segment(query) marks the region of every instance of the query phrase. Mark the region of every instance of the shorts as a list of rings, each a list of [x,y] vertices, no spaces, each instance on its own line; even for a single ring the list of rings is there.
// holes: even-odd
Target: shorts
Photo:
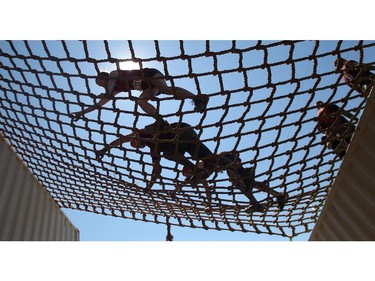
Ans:
[[[153,86],[151,81],[148,82],[143,79],[136,79],[133,81],[133,85],[134,89],[139,90],[143,90],[147,88],[148,88],[149,83]],[[162,75],[164,78],[164,76],[159,70],[152,68],[144,68],[143,71],[144,76],[148,78],[151,78],[158,74]],[[155,95],[157,96],[161,94],[161,92],[159,92]]]
[[[202,143],[199,139],[198,136],[194,130],[190,125],[185,123],[181,123],[180,128],[184,130],[183,131],[179,139],[183,142],[179,143],[178,151],[181,153],[187,152],[191,155],[193,159],[204,159],[213,155],[213,153],[209,150],[207,146]]]

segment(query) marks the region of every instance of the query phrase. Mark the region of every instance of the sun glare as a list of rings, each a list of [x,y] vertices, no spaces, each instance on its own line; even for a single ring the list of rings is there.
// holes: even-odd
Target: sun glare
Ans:
[[[132,61],[124,61],[126,62],[122,62],[118,65],[120,65],[120,69],[125,70],[140,69],[139,64]]]

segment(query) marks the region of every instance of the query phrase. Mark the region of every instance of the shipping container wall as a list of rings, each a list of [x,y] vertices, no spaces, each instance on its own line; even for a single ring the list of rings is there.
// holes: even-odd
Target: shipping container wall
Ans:
[[[48,193],[35,178],[0,133],[0,241],[79,241],[79,232],[60,209]]]
[[[357,130],[352,139],[350,146],[341,166],[336,179],[309,240],[312,241],[375,241],[375,90],[373,89],[358,125]]]

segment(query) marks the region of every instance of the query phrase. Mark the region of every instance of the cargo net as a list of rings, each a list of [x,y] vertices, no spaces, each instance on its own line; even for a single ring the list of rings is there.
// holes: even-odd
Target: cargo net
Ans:
[[[0,131],[31,171],[61,208],[69,208],[106,215],[164,224],[172,226],[261,233],[292,238],[312,230],[328,195],[341,164],[341,159],[322,143],[322,135],[316,129],[317,101],[332,102],[359,118],[367,100],[343,82],[341,74],[335,71],[334,61],[339,57],[373,64],[375,42],[359,41],[0,41]],[[206,94],[210,98],[204,112],[196,112],[188,100],[179,100],[170,95],[161,94],[151,102],[168,123],[188,123],[193,127],[200,140],[215,154],[227,151],[237,151],[245,168],[254,167],[255,181],[267,183],[272,190],[289,195],[284,210],[280,210],[274,197],[254,187],[253,193],[257,200],[266,207],[262,212],[245,212],[250,202],[230,180],[226,171],[215,170],[207,179],[206,184],[190,185],[182,174],[183,165],[161,158],[162,172],[150,192],[145,192],[153,167],[149,149],[135,149],[128,142],[113,148],[101,159],[97,160],[95,152],[122,135],[126,135],[156,121],[142,110],[136,101],[140,91],[132,91],[121,93],[108,103],[73,122],[72,114],[94,104],[105,90],[95,83],[95,77],[101,71],[124,69],[142,69],[147,67],[159,69],[165,76],[168,85],[184,88],[197,95]],[[208,203],[207,186],[213,195]]]

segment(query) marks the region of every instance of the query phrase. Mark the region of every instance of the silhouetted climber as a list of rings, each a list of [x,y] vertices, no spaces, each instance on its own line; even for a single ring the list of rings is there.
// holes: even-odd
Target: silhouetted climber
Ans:
[[[344,81],[350,87],[364,96],[368,96],[368,88],[372,81],[374,74],[369,70],[375,69],[372,65],[368,64],[359,65],[356,61],[352,60],[346,60],[339,57],[335,62],[336,72],[342,72]]]
[[[357,118],[347,111],[339,109],[341,108],[332,103],[325,104],[321,101],[317,101],[317,106],[318,110],[317,123],[318,130],[324,134],[321,141],[325,142],[326,146],[331,149],[341,158],[343,158],[346,152],[347,147],[351,140],[353,134],[355,130],[355,125],[343,116],[345,116],[357,122]]]
[[[74,121],[79,119],[83,115],[96,109],[102,106],[121,92],[128,92],[132,90],[142,91],[139,97],[135,100],[143,110],[149,115],[160,121],[162,125],[167,124],[153,105],[148,102],[149,100],[153,99],[161,93],[172,95],[177,99],[183,100],[186,99],[191,99],[195,105],[194,110],[202,113],[206,108],[208,101],[208,96],[203,94],[195,95],[185,89],[178,87],[171,87],[167,86],[165,78],[163,74],[159,70],[151,68],[145,68],[138,70],[116,70],[109,73],[105,72],[101,72],[97,75],[96,80],[97,85],[105,88],[105,93],[99,96],[100,100],[95,104],[81,111],[72,114]]]
[[[170,124],[171,130],[160,132],[155,135],[144,129],[120,137],[104,147],[96,153],[97,158],[101,158],[109,150],[113,147],[119,146],[126,142],[130,142],[131,146],[138,149],[140,148],[149,147],[153,163],[153,167],[151,179],[147,185],[145,191],[149,191],[160,176],[161,172],[160,161],[162,157],[176,162],[183,165],[183,174],[188,177],[188,181],[194,186],[206,180],[213,172],[215,168],[230,171],[232,177],[241,178],[242,182],[236,186],[243,194],[249,198],[251,205],[247,212],[263,211],[263,206],[259,204],[252,194],[252,189],[255,185],[277,197],[280,209],[284,207],[284,196],[267,188],[265,184],[254,181],[254,174],[252,169],[242,167],[240,163],[233,165],[233,161],[229,158],[223,155],[216,155],[212,153],[208,147],[201,142],[193,128],[188,123],[174,123]],[[200,168],[185,157],[185,153],[189,154],[193,160],[204,162],[204,168]]]
[[[224,170],[227,172],[229,179],[236,189],[237,187],[250,201],[251,206],[246,209],[247,212],[260,212],[264,209],[263,205],[259,203],[253,194],[253,189],[255,188],[272,195],[276,198],[280,212],[284,209],[285,204],[287,200],[287,194],[282,194],[270,188],[266,182],[260,182],[255,180],[255,171],[254,167],[246,168],[242,168],[242,162],[237,152],[223,152],[218,155],[213,155],[208,159],[202,161],[198,164],[201,169],[203,168],[211,173],[215,170],[220,171]],[[184,175],[192,177],[194,176],[193,172],[188,167],[184,167]],[[222,166],[218,160],[224,157],[226,160],[226,164]]]

